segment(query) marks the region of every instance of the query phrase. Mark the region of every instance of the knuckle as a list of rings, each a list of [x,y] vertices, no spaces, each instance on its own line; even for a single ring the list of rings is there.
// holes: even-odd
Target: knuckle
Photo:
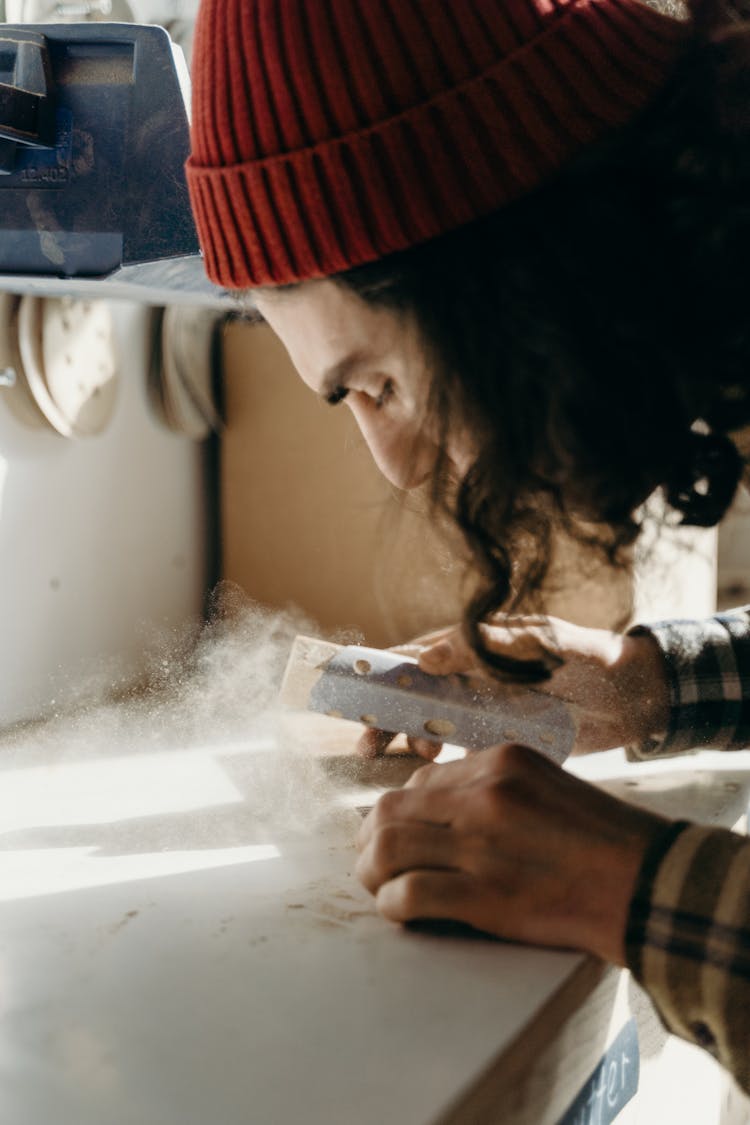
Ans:
[[[399,790],[389,790],[381,796],[377,804],[374,809],[374,814],[376,828],[389,821],[395,818],[402,800]]]
[[[484,811],[493,819],[509,816],[513,809],[528,802],[530,794],[530,788],[526,780],[518,775],[507,774],[489,780],[483,788],[481,799],[484,806]]]
[[[528,764],[530,752],[528,748],[518,743],[508,743],[496,748],[497,752],[496,762],[499,768],[508,773],[515,774],[524,772]]]
[[[503,815],[507,804],[506,787],[502,779],[493,779],[484,785],[478,797],[479,811],[492,821]]]
[[[372,857],[375,867],[379,870],[390,870],[398,860],[402,850],[402,842],[403,830],[397,824],[384,824],[376,830],[372,842]]]
[[[498,779],[531,777],[540,761],[540,756],[538,752],[520,743],[505,743],[485,752],[489,756],[490,773]]]

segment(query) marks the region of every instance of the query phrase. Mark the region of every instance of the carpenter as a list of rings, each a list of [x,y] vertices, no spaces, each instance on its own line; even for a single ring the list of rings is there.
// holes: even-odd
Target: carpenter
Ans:
[[[750,246],[750,31],[741,10],[722,0],[695,0],[691,9],[616,0],[203,0],[195,46],[193,148],[187,176],[208,273],[216,283],[245,294],[284,342],[303,380],[335,409],[351,409],[381,471],[402,490],[424,485],[462,531],[483,581],[458,624],[424,644],[419,661],[435,676],[470,669],[523,680],[576,703],[582,715],[577,750],[585,753],[625,744],[634,758],[668,755],[707,745],[732,751],[750,743],[750,612],[746,607],[706,620],[642,624],[624,632],[586,629],[545,616],[543,583],[558,529],[583,537],[616,566],[641,532],[644,501],[658,493],[684,523],[709,527],[721,521],[746,471],[742,435],[750,420],[750,329],[745,288]],[[650,994],[669,1030],[711,1051],[750,1093],[750,842],[728,831],[670,820],[616,800],[520,745],[504,745],[457,763],[424,765],[404,789],[384,799],[362,825],[358,873],[391,920],[448,917],[510,939],[585,950],[630,969]],[[369,731],[363,748],[375,752],[388,736]],[[429,758],[432,744],[417,741],[413,748]]]

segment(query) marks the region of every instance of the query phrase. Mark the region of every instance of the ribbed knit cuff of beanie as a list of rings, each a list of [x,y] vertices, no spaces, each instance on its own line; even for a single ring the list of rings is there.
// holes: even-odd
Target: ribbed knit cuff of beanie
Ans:
[[[239,289],[324,277],[413,246],[487,215],[540,185],[579,151],[633,118],[666,82],[685,39],[685,24],[658,13],[636,0],[252,0],[203,0],[195,38],[192,153],[186,171],[207,273],[217,285]]]

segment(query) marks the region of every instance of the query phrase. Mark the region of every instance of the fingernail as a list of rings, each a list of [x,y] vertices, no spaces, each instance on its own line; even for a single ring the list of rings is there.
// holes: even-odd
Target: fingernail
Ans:
[[[360,756],[364,758],[370,759],[379,757],[383,755],[391,742],[395,737],[393,733],[384,732],[376,729],[372,729],[365,732],[360,738],[357,744],[357,751]]]
[[[410,751],[424,759],[431,761],[440,753],[441,745],[426,739],[415,737],[409,737],[407,740]]]

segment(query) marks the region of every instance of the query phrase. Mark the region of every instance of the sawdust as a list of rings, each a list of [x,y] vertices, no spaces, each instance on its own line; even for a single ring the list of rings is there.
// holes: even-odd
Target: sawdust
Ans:
[[[126,926],[135,918],[140,914],[139,910],[132,910],[127,912],[122,919],[108,928],[108,932],[110,935],[114,935],[121,931]]]
[[[311,909],[313,913],[321,915],[329,919],[342,923],[350,923],[362,917],[373,917],[376,913],[374,909],[345,909],[334,902],[324,901],[316,904],[312,904]]]
[[[350,926],[363,918],[377,916],[373,901],[363,891],[361,897],[351,893],[326,876],[311,882],[301,889],[301,901],[297,900],[286,905],[287,911],[304,912],[304,919],[311,919],[324,928]]]
[[[349,777],[329,770],[310,751],[303,734],[291,732],[276,699],[294,637],[300,632],[317,633],[317,627],[299,614],[272,612],[254,604],[236,587],[223,583],[214,594],[208,622],[202,625],[161,632],[147,626],[145,672],[137,683],[123,681],[117,668],[101,669],[77,687],[75,705],[41,723],[26,724],[0,735],[0,750],[5,768],[42,762],[66,763],[168,751],[209,750],[243,798],[243,815],[255,825],[272,827],[276,835],[316,833],[324,822],[327,833],[340,831],[342,840],[351,840],[356,830],[356,813],[336,806],[335,797]],[[226,826],[222,819],[196,816],[181,829],[193,836],[197,825],[202,829],[201,846],[210,846],[212,833],[219,836]]]
[[[225,935],[230,927],[235,921],[234,917],[231,916],[226,918],[221,919],[219,925],[218,930],[214,933],[213,937],[221,937]]]

